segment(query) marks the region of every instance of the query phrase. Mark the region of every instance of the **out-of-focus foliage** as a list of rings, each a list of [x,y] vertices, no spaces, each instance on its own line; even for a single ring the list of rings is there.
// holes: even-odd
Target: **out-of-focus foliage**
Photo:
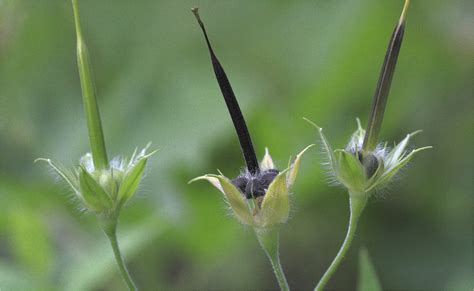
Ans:
[[[149,172],[137,198],[123,211],[119,234],[131,272],[142,289],[259,289],[276,287],[272,271],[252,232],[229,218],[220,195],[206,184],[186,184],[190,178],[219,169],[228,176],[237,176],[243,162],[227,111],[214,78],[200,31],[189,9],[198,4],[216,49],[237,93],[260,159],[268,145],[279,168],[286,167],[288,155],[316,140],[315,130],[301,119],[306,116],[323,127],[334,145],[345,146],[357,116],[365,125],[385,48],[404,1],[359,0],[355,1],[180,1],[128,0],[104,1],[80,0],[82,27],[90,50],[109,154],[129,152],[138,144],[150,142],[162,150],[149,165]],[[383,287],[388,289],[465,290],[472,288],[472,177],[473,71],[474,43],[471,1],[446,1],[414,0],[408,15],[406,34],[387,107],[381,139],[399,141],[406,132],[424,128],[415,145],[434,145],[434,149],[419,156],[390,189],[370,200],[361,219],[355,245],[328,287],[346,289],[356,287],[358,245],[367,245]],[[71,4],[65,0],[1,0],[0,9],[0,286],[1,290],[117,290],[123,288],[106,240],[93,218],[78,212],[65,187],[54,183],[42,165],[32,165],[36,157],[53,157],[71,167],[89,149],[75,57],[75,40]],[[281,260],[293,289],[312,289],[334,255],[345,233],[348,216],[347,196],[341,188],[327,186],[318,153],[308,152],[295,185],[290,220],[281,233]]]
[[[359,269],[358,273],[357,286],[357,291],[381,291],[382,289],[376,272],[374,267],[372,263],[367,249],[362,247],[359,251],[359,263],[358,267]]]

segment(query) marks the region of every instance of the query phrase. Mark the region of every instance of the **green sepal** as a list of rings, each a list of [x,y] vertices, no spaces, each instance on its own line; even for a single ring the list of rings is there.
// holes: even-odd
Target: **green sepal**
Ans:
[[[261,209],[259,213],[258,212],[259,223],[263,227],[270,227],[277,224],[281,223],[285,223],[288,219],[290,206],[289,205],[289,197],[286,179],[286,171],[282,171],[284,172],[279,173],[269,186],[261,205]]]
[[[371,188],[374,183],[377,183],[378,180],[385,170],[385,166],[384,161],[382,158],[378,157],[377,156],[378,166],[375,173],[373,174],[367,182],[365,188],[366,186],[366,192],[370,191]]]
[[[327,139],[325,135],[323,133],[323,129],[310,120],[306,118],[302,118],[306,121],[315,127],[317,130],[322,143],[323,148],[327,157],[329,164],[335,176],[337,176],[337,172],[338,170],[335,156],[330,144]]]
[[[111,198],[107,193],[95,179],[81,166],[79,169],[79,182],[81,190],[81,197],[84,201],[85,206],[90,210],[96,212],[100,212],[110,210],[112,210],[113,206],[113,202]]]
[[[305,148],[299,153],[297,155],[295,159],[288,169],[287,178],[286,176],[287,182],[287,186],[289,190],[293,185],[296,179],[303,154],[309,149],[314,146],[316,145],[312,144]]]
[[[405,152],[405,148],[406,148],[411,137],[412,137],[421,132],[421,130],[419,130],[410,134],[409,134],[400,142],[388,153],[386,158],[385,158],[388,169],[389,171],[391,167],[395,166],[398,162],[403,156]]]
[[[117,195],[117,199],[119,206],[123,205],[127,200],[131,198],[137,189],[141,181],[144,170],[147,162],[147,158],[140,158],[135,164],[132,169],[128,170],[125,177],[123,179],[121,184]]]
[[[47,163],[62,179],[66,181],[66,182],[71,188],[74,192],[76,194],[80,194],[79,183],[78,179],[76,177],[72,172],[61,165],[52,161],[53,160],[43,158],[39,158],[34,161],[34,162],[43,161]]]
[[[375,183],[368,188],[367,191],[369,191],[377,187],[381,187],[388,183],[393,176],[402,168],[413,158],[415,154],[421,151],[432,148],[431,146],[427,146],[422,148],[416,149],[410,152],[407,156],[403,158],[399,161],[393,166],[381,175],[380,178],[375,181]]]
[[[218,189],[225,197],[226,201],[229,205],[238,221],[244,224],[249,225],[253,225],[254,221],[248,205],[245,200],[245,199],[238,189],[233,185],[229,179],[222,175],[213,175],[209,174],[192,179],[189,183],[200,180],[206,180]]]
[[[270,155],[269,152],[268,148],[265,148],[265,154],[261,162],[260,163],[260,167],[261,171],[264,171],[276,168],[274,164],[273,160]]]
[[[338,167],[338,175],[337,177],[341,183],[342,183],[348,188],[350,192],[362,193],[365,189],[365,179],[366,179],[363,167],[357,158],[357,157],[350,153],[343,150],[336,150],[335,153],[337,161]]]

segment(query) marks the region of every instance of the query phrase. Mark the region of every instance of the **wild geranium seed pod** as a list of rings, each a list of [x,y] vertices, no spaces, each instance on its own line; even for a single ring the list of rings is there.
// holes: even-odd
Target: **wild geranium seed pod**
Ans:
[[[91,152],[86,154],[80,159],[79,166],[71,170],[67,169],[48,159],[36,159],[40,161],[45,161],[70,187],[85,211],[92,213],[96,216],[101,227],[109,240],[122,277],[130,290],[137,290],[135,285],[127,269],[119,249],[116,234],[117,223],[120,212],[124,205],[135,193],[143,177],[144,170],[148,160],[155,152],[147,153],[149,145],[140,151],[136,149],[130,159],[116,157],[109,162],[107,156],[102,126],[95,91],[88,51],[83,37],[79,19],[79,13],[77,0],[72,0],[77,40],[77,59],[83,99],[84,111],[87,123]]]
[[[189,182],[200,180],[207,180],[220,191],[222,192],[234,215],[241,223],[257,228],[272,228],[286,222],[288,218],[290,209],[289,200],[289,194],[296,178],[301,160],[302,156],[312,145],[308,146],[299,153],[288,168],[280,172],[273,168],[265,168],[269,161],[273,164],[272,159],[267,149],[265,156],[260,164],[261,172],[255,175],[246,172],[232,181],[221,173],[219,175],[209,174],[195,178]],[[253,194],[257,191],[262,194]],[[236,180],[240,181],[236,184]]]
[[[347,234],[339,252],[319,282],[315,289],[321,291],[334,273],[348,250],[356,230],[358,220],[366,204],[367,200],[371,194],[387,185],[400,169],[406,165],[416,153],[431,147],[425,147],[407,151],[407,146],[411,138],[420,131],[409,134],[399,143],[391,149],[384,143],[379,143],[379,136],[387,99],[403,38],[406,15],[410,0],[406,0],[401,16],[391,37],[373,99],[367,130],[362,129],[359,119],[357,119],[358,128],[351,137],[346,148],[333,150],[322,131],[322,129],[310,121],[317,129],[320,138],[328,161],[331,175],[348,190],[350,202],[350,218]]]
[[[192,10],[203,32],[210,55],[214,72],[235,128],[247,168],[236,179],[229,179],[222,174],[216,175],[210,174],[195,178],[189,182],[200,180],[207,180],[223,194],[233,213],[239,222],[253,227],[261,245],[271,262],[281,290],[289,290],[278,256],[278,229],[280,224],[285,223],[288,219],[290,207],[289,202],[289,194],[296,178],[303,153],[313,145],[307,147],[299,153],[287,169],[280,171],[276,168],[267,148],[265,152],[265,156],[259,165],[248,129],[234,93],[224,70],[213,50],[207,32],[198,12],[198,8],[193,8]]]

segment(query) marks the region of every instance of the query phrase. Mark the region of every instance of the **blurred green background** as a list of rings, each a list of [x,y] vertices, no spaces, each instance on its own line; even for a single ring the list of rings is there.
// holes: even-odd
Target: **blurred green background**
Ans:
[[[316,140],[316,131],[301,119],[306,116],[322,126],[333,145],[342,148],[356,127],[356,116],[366,124],[372,96],[389,37],[400,13],[404,1],[353,0],[323,1],[234,1],[80,0],[82,26],[91,54],[108,150],[111,155],[130,155],[134,148],[150,142],[161,151],[153,158],[139,194],[122,213],[118,235],[132,274],[143,290],[230,290],[271,289],[277,287],[270,267],[251,230],[238,224],[228,213],[220,193],[206,183],[186,184],[191,178],[220,169],[229,176],[236,176],[243,165],[236,137],[212,71],[207,50],[190,8],[198,4],[219,58],[226,69],[248,123],[259,158],[267,145],[280,168],[284,168],[289,157]],[[348,291],[356,286],[358,249],[366,245],[385,290],[473,290],[473,151],[473,75],[474,39],[471,1],[417,0],[411,4],[404,41],[387,108],[382,135],[389,142],[401,140],[410,131],[425,129],[414,141],[416,146],[433,145],[434,149],[418,155],[395,184],[372,199],[362,217],[358,234],[349,254],[328,287]],[[71,5],[67,0],[0,0],[0,289],[5,290],[124,290],[106,240],[91,216],[80,213],[64,185],[56,183],[43,164],[32,164],[36,157],[49,157],[72,167],[89,150],[75,56],[75,39]],[[292,198],[292,217],[281,233],[281,258],[291,286],[296,290],[312,289],[336,253],[344,237],[348,218],[348,197],[342,188],[327,186],[319,149],[313,149],[305,156]]]

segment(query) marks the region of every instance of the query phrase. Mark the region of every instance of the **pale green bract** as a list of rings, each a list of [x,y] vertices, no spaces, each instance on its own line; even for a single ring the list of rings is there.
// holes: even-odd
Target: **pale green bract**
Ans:
[[[280,224],[284,223],[288,220],[290,208],[289,199],[289,195],[292,186],[296,178],[303,154],[314,145],[309,145],[298,154],[288,168],[280,172],[270,184],[266,192],[261,201],[249,199],[246,199],[239,189],[231,183],[230,179],[221,174],[219,175],[209,174],[195,178],[189,183],[199,180],[207,180],[223,194],[233,213],[239,222],[261,229],[268,229]],[[274,163],[267,149],[260,166],[262,170],[275,169]]]
[[[317,128],[319,136],[323,145],[324,154],[326,155],[330,169],[336,180],[345,186],[351,194],[355,194],[370,193],[387,185],[390,181],[398,172],[402,168],[413,158],[415,154],[426,149],[433,148],[430,146],[419,148],[408,151],[407,147],[411,138],[421,131],[417,131],[409,134],[399,143],[391,149],[385,143],[378,146],[374,151],[368,152],[364,152],[362,148],[365,131],[361,126],[359,120],[357,119],[358,128],[354,133],[345,149],[337,149],[333,151],[321,128],[312,122],[306,119],[310,123]]]
[[[35,161],[46,161],[50,167],[67,183],[86,211],[89,211],[97,215],[104,216],[117,215],[122,207],[135,193],[143,177],[145,167],[148,160],[156,151],[150,153],[146,153],[149,145],[139,151],[135,150],[130,159],[121,158],[117,157],[111,160],[107,169],[96,169],[91,153],[87,153],[80,159],[79,166],[72,170],[67,169],[49,159],[40,158]]]

